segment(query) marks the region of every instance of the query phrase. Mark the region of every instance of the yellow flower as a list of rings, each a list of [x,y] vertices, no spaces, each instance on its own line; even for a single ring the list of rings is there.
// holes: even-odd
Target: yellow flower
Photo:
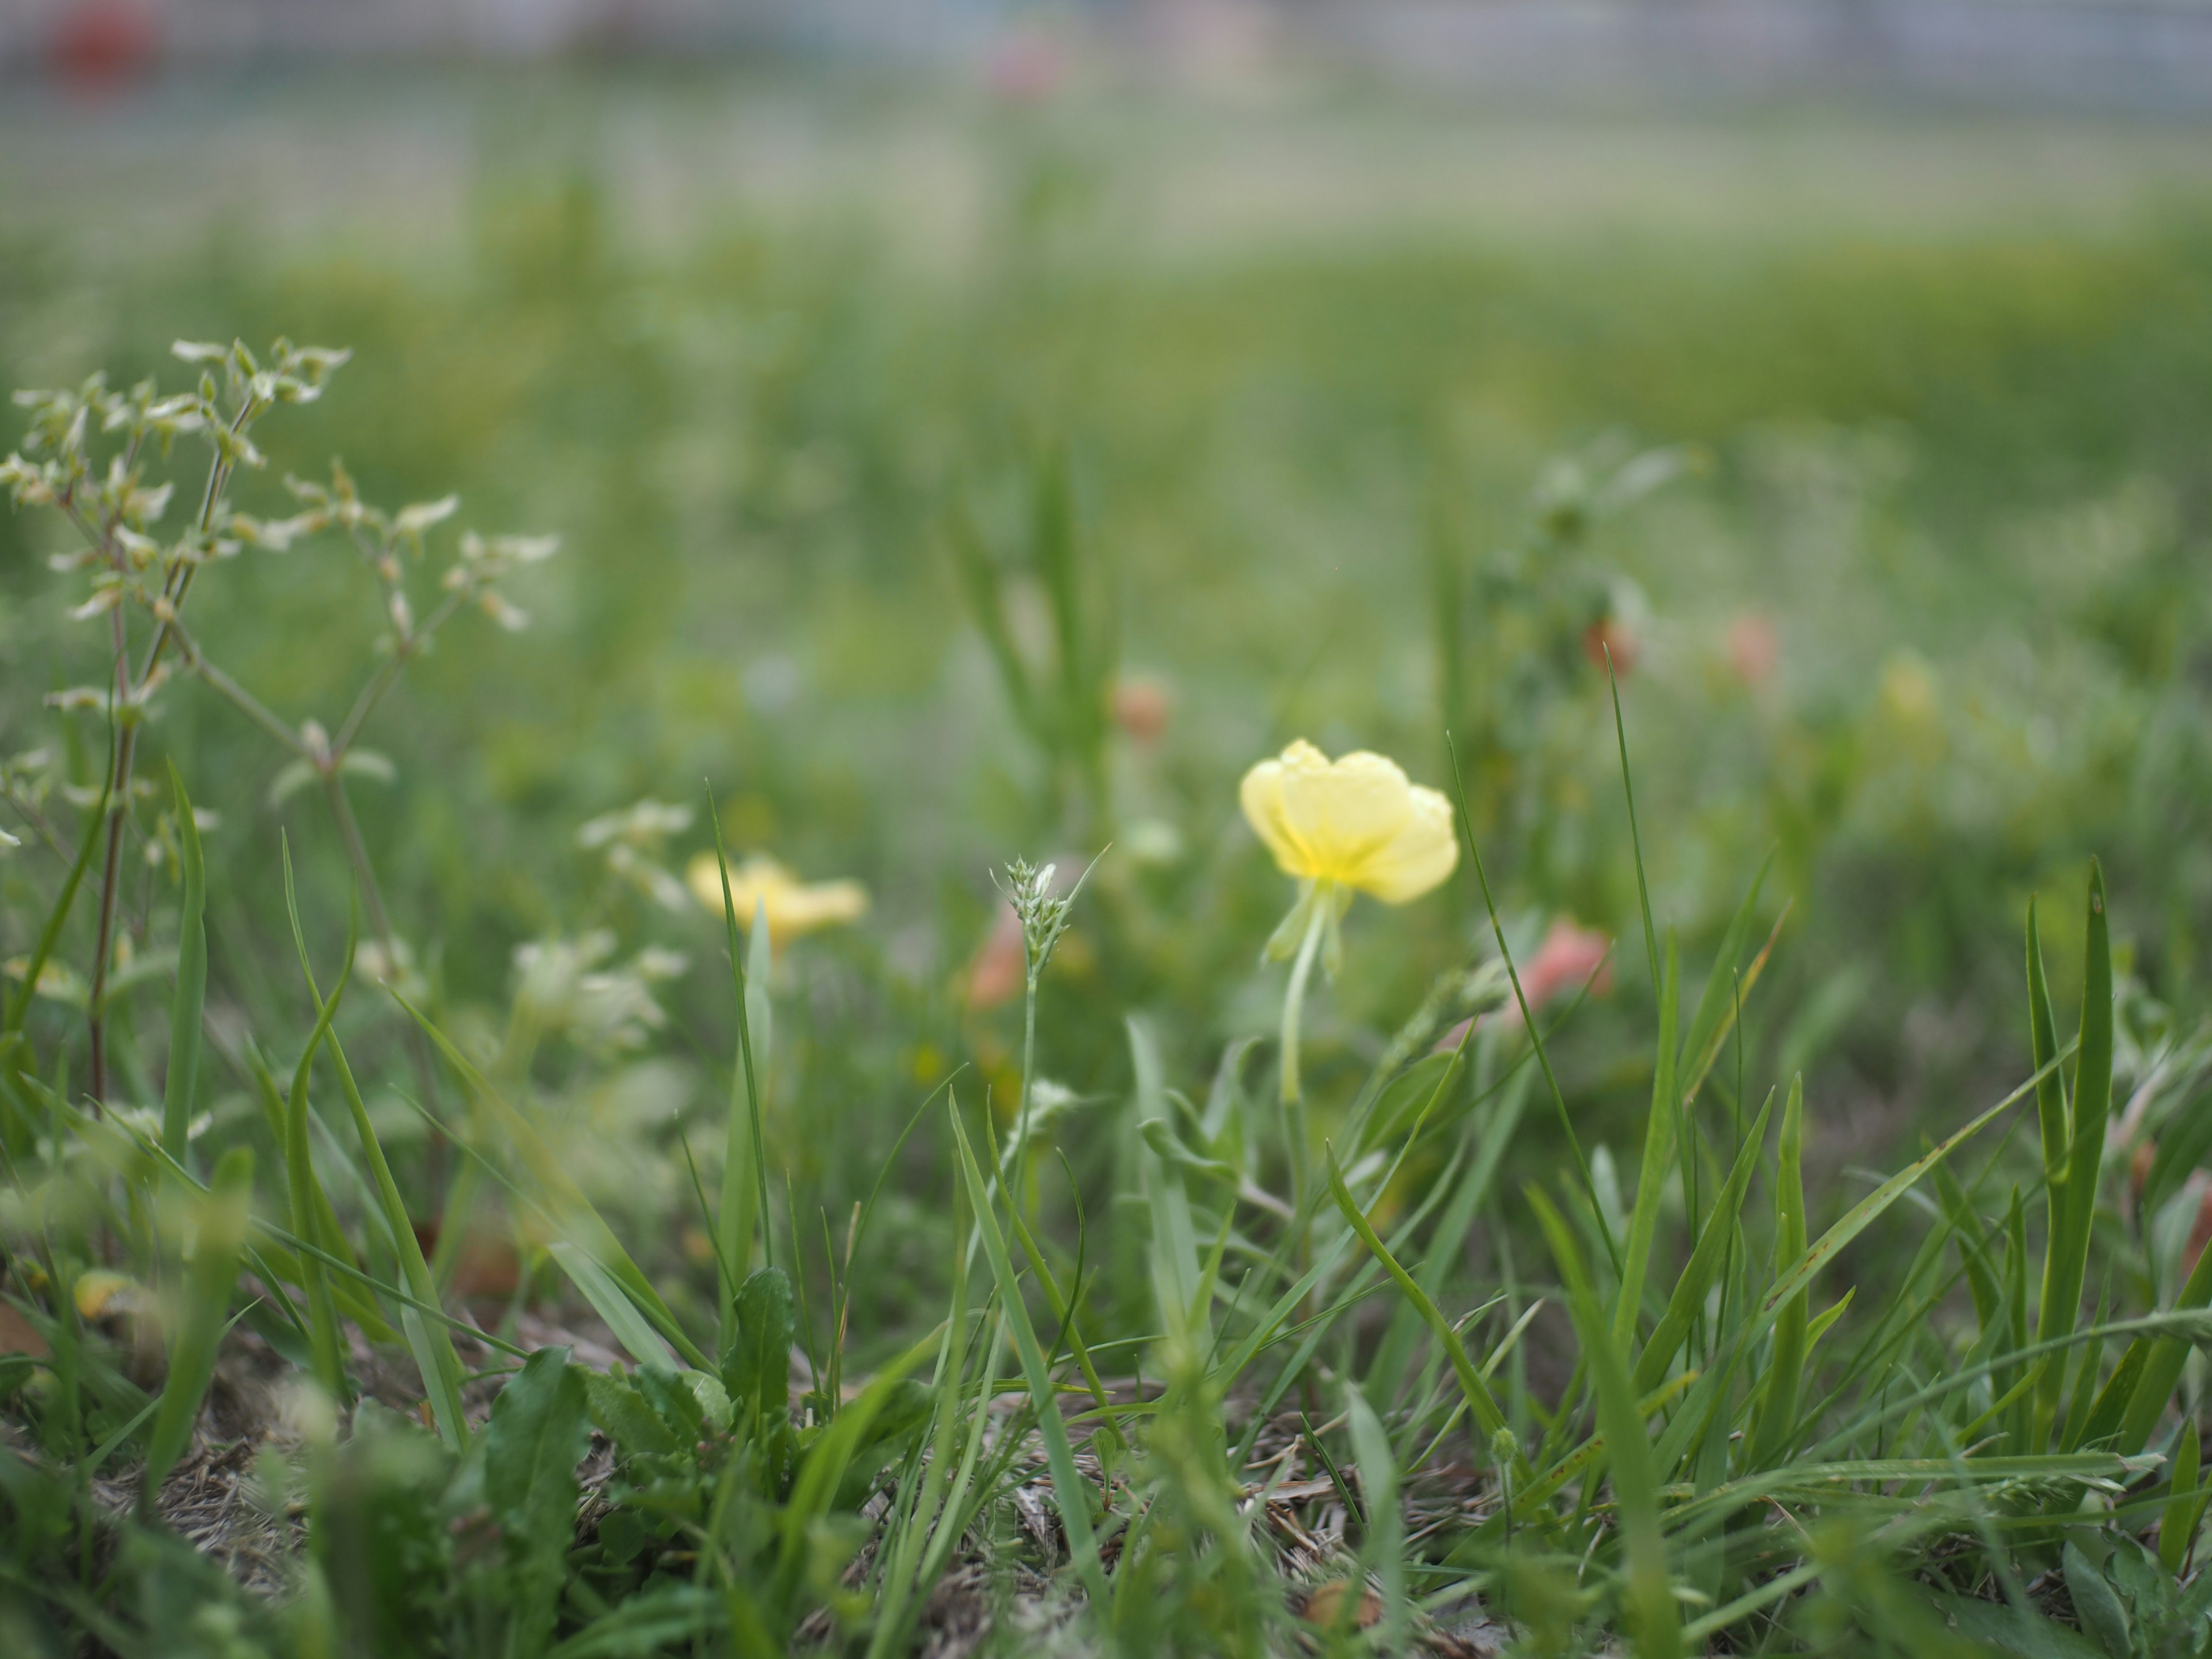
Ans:
[[[757,910],[764,908],[772,943],[779,946],[789,939],[823,927],[852,921],[865,913],[870,902],[866,890],[855,880],[837,880],[812,884],[801,883],[787,868],[767,855],[754,854],[730,871],[730,893],[739,925],[750,931]],[[724,907],[721,881],[715,853],[703,850],[690,862],[685,874],[693,894],[712,912],[719,915]]]
[[[1438,886],[1456,867],[1457,845],[1452,808],[1440,792],[1412,784],[1397,763],[1370,751],[1354,751],[1332,762],[1315,746],[1300,738],[1277,757],[1256,763],[1243,778],[1239,799],[1245,816],[1285,872],[1306,881],[1364,891],[1390,904],[1402,904]]]

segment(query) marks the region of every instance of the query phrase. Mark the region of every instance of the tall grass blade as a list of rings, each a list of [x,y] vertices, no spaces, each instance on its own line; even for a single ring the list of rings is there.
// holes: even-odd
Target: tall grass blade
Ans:
[[[1680,1100],[1676,1087],[1679,1022],[1679,956],[1670,935],[1662,973],[1658,980],[1659,1028],[1651,1103],[1634,1206],[1630,1219],[1625,1263],[1613,1327],[1614,1341],[1626,1351],[1632,1344],[1642,1309],[1650,1260],[1667,1182],[1679,1150]]]
[[[948,1096],[948,1112],[962,1171],[983,1248],[999,1291],[1003,1314],[1020,1360],[1043,1438],[1055,1496],[1076,1572],[1101,1618],[1110,1602],[1092,1528],[1088,1487],[1077,1472],[1056,1393],[1022,1297],[1020,1286],[955,1102]]]
[[[1751,1176],[1757,1164],[1772,1103],[1771,1091],[1739,1151],[1727,1182],[1718,1194],[1662,1318],[1638,1358],[1633,1375],[1637,1395],[1647,1393],[1663,1378],[1676,1351],[1689,1334],[1692,1320],[1705,1305],[1706,1297],[1728,1255]]]
[[[162,1143],[172,1157],[189,1166],[188,1143],[191,1104],[198,1066],[207,970],[204,862],[198,829],[182,778],[173,763],[169,769],[183,873],[176,976],[173,1000],[170,1042],[165,1080]]]
[[[194,1253],[185,1279],[184,1300],[170,1349],[168,1373],[149,1438],[141,1490],[141,1513],[150,1513],[164,1480],[189,1445],[213,1372],[248,1226],[254,1161],[251,1148],[236,1147],[225,1153],[216,1168],[210,1191],[199,1205]]]
[[[1808,1292],[1802,1288],[1778,1310],[1766,1376],[1766,1389],[1751,1457],[1752,1467],[1767,1467],[1785,1454],[1794,1431],[1807,1350]],[[1802,1172],[1803,1133],[1802,1115],[1802,1073],[1793,1077],[1780,1128],[1775,1198],[1774,1252],[1778,1261],[1794,1261],[1804,1253],[1807,1241],[1807,1217]]]
[[[1599,1425],[1607,1443],[1619,1524],[1626,1556],[1624,1597],[1630,1626],[1643,1659],[1670,1659],[1680,1650],[1679,1618],[1668,1576],[1658,1504],[1658,1483],[1639,1403],[1568,1225],[1541,1192],[1531,1187],[1527,1192],[1561,1273],[1595,1398]]]
[[[712,1370],[712,1363],[685,1332],[659,1293],[567,1171],[534,1125],[510,1103],[440,1028],[397,990],[386,988],[425,1032],[520,1158],[537,1187],[548,1219],[581,1248],[581,1255],[600,1267],[692,1369]]]
[[[387,1229],[406,1289],[414,1299],[436,1308],[440,1301],[436,1285],[342,1046],[334,1030],[327,1038],[332,1060]],[[422,1378],[438,1433],[453,1450],[465,1449],[470,1437],[461,1394],[463,1371],[445,1324],[426,1319],[416,1307],[402,1304],[400,1326]]]
[[[728,1119],[716,1257],[720,1293],[719,1346],[727,1346],[734,1334],[735,1297],[743,1280],[757,1225],[764,1265],[772,1265],[763,1108],[754,1048],[749,990],[729,875],[728,859],[711,787],[707,792],[722,896],[726,945],[732,969],[739,1034],[740,1065],[733,1071],[732,1109]],[[744,1108],[741,1115],[735,1093],[742,1083]]]
[[[1433,1302],[1395,1259],[1352,1196],[1336,1163],[1332,1147],[1325,1149],[1331,1196],[1354,1233],[1421,1316],[1452,1365],[1468,1408],[1486,1442],[1507,1425],[1491,1390],[1475,1370],[1459,1336]]]
[[[2089,878],[2084,982],[2072,1109],[2063,1182],[2050,1200],[2051,1218],[2037,1327],[2037,1340],[2045,1342],[2073,1328],[2078,1320],[2111,1097],[2113,1047],[2113,999],[2108,926],[2102,868],[2093,858]],[[2055,1035],[2043,1029],[2049,1018],[2048,999],[2033,994],[2040,975],[2039,948],[2030,951],[2031,1010],[2039,1070],[2049,1058],[2042,1052],[2048,1042],[2055,1056]],[[2063,1368],[2046,1363],[2039,1379],[2035,1425],[2041,1439],[2057,1415]],[[2048,1151],[2051,1107],[2050,1092],[2058,1076],[2054,1065],[2039,1086],[2039,1110]]]

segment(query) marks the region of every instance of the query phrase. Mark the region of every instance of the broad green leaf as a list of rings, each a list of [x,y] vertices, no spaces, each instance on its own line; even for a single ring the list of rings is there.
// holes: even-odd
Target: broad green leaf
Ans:
[[[584,1370],[590,1421],[625,1454],[666,1454],[678,1449],[679,1439],[648,1404],[635,1382],[624,1376]]]
[[[2126,1608],[2108,1581],[2074,1541],[2068,1540],[2062,1552],[2063,1576],[2075,1613],[2085,1632],[2095,1638],[2111,1659],[2134,1659],[2136,1650]]]
[[[486,1501],[498,1525],[507,1570],[507,1654],[514,1659],[533,1659],[550,1646],[566,1577],[566,1554],[573,1541],[579,1492],[577,1466],[588,1449],[590,1420],[586,1384],[580,1369],[571,1366],[567,1347],[539,1349],[507,1383],[495,1401],[483,1437],[483,1485]]]
[[[769,1416],[788,1409],[790,1355],[797,1330],[791,1283],[781,1268],[763,1267],[748,1277],[735,1303],[737,1319],[732,1343],[722,1357],[722,1379],[731,1397],[742,1409],[749,1407]]]

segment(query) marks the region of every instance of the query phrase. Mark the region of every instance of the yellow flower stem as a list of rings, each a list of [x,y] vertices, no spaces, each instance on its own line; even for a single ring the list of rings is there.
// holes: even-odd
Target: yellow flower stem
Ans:
[[[1289,980],[1281,1024],[1281,1101],[1291,1179],[1293,1206],[1302,1211],[1309,1184],[1307,1122],[1300,1077],[1299,1040],[1302,1010],[1310,975],[1334,906],[1333,883],[1317,882],[1307,898],[1310,911]]]

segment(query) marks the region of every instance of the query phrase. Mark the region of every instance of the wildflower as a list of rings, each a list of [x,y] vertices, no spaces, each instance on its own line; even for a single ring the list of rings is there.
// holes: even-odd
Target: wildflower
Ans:
[[[1365,891],[1389,904],[1402,904],[1438,886],[1456,866],[1457,848],[1452,808],[1438,792],[1411,783],[1397,763],[1370,751],[1354,751],[1334,762],[1302,738],[1248,771],[1240,786],[1240,804],[1248,820],[1285,872],[1300,879],[1299,898],[1269,941],[1264,955],[1277,960],[1294,956],[1281,1029],[1281,1093],[1298,1198],[1304,1199],[1305,1153],[1298,1067],[1298,1029],[1307,980],[1317,951],[1333,973],[1341,953],[1337,927],[1355,891]]]
[[[729,871],[729,890],[739,925],[750,930],[757,910],[765,910],[771,941],[777,944],[824,927],[854,921],[868,909],[869,894],[859,882],[847,879],[811,884],[802,883],[787,867],[765,854],[754,854]],[[721,876],[714,853],[705,850],[694,858],[687,867],[687,879],[693,893],[709,910],[720,913],[723,904]]]
[[[1333,762],[1303,738],[1248,771],[1239,789],[1243,812],[1285,872],[1316,885],[1367,892],[1389,904],[1402,904],[1433,889],[1452,873],[1458,856],[1452,809],[1440,792],[1411,783],[1397,763],[1370,751],[1354,751]]]

